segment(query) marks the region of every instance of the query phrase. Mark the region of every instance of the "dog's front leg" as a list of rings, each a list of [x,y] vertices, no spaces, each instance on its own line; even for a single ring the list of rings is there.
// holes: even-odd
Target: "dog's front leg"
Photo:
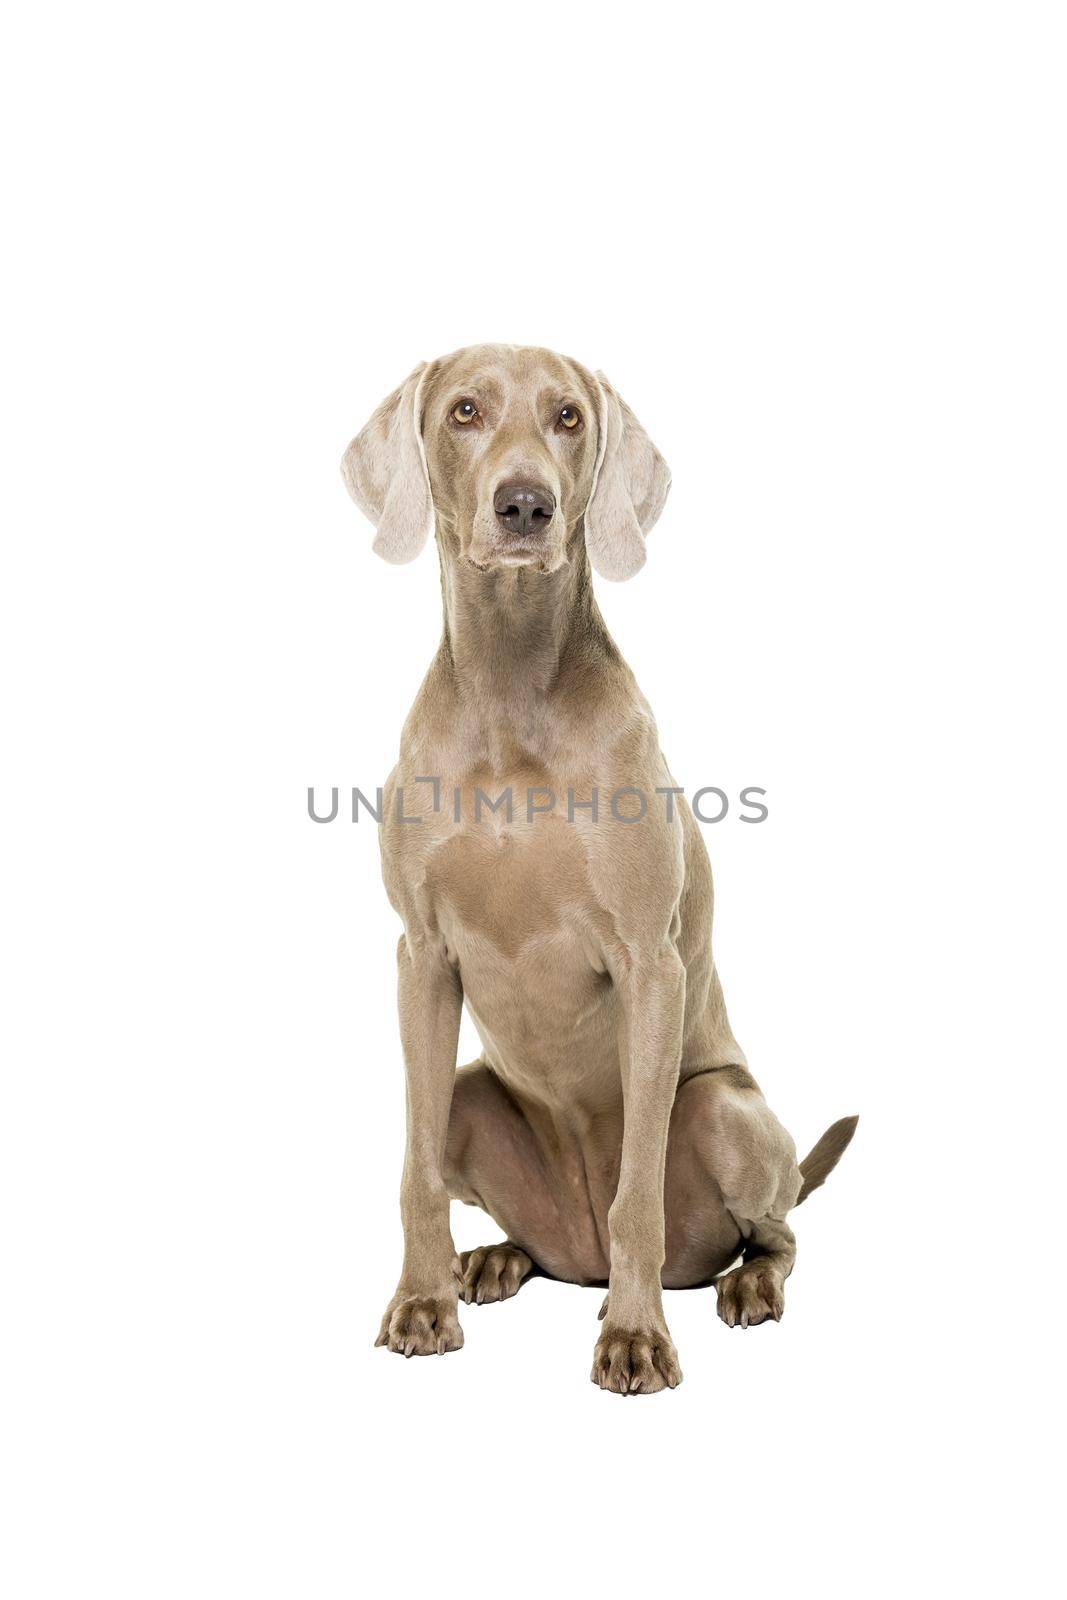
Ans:
[[[448,963],[443,950],[410,935],[401,939],[398,951],[398,994],[400,1027],[406,1073],[407,1141],[401,1192],[404,1257],[398,1288],[384,1315],[377,1342],[404,1356],[442,1353],[462,1347],[463,1336],[457,1315],[458,1283],[443,1168],[446,1137],[455,1076],[463,991],[456,969]]]
[[[682,1374],[663,1314],[661,1280],[665,1252],[664,1181],[668,1129],[679,1075],[686,971],[673,948],[650,957],[633,959],[617,980],[621,1006],[620,1051],[625,1117],[619,1184],[609,1213],[610,1275],[603,1330],[596,1346],[591,1377],[600,1387],[622,1393],[648,1393],[679,1384]]]

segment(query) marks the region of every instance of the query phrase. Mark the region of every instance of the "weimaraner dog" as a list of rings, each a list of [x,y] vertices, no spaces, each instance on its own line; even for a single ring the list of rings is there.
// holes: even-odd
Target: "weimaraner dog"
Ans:
[[[544,349],[480,345],[419,366],[377,409],[343,456],[343,477],[354,500],[376,527],[375,551],[394,564],[413,560],[435,530],[443,591],[443,637],[403,730],[399,762],[386,787],[380,834],[385,886],[404,927],[398,950],[399,1020],[406,1074],[407,1139],[401,1191],[404,1255],[398,1286],[383,1315],[378,1343],[407,1356],[451,1352],[463,1344],[457,1304],[508,1299],[531,1273],[608,1289],[591,1371],[594,1383],[624,1395],[676,1387],[683,1375],[664,1315],[661,1288],[716,1284],[719,1316],[732,1328],[780,1318],[796,1245],[786,1214],[830,1173],[855,1130],[855,1117],[836,1122],[799,1166],[793,1141],[768,1108],[731,1031],[711,953],[712,881],[704,841],[660,751],[655,720],[598,609],[589,568],[614,581],[635,574],[670,487],[668,467],[634,415],[603,375]],[[450,1229],[450,1198],[483,1207],[507,1238],[457,1257]],[[481,1058],[457,1072],[458,1035],[464,1003],[483,1041]]]

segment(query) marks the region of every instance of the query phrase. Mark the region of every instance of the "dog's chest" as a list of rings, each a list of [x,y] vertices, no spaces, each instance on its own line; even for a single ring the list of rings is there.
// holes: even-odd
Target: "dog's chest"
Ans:
[[[579,829],[562,818],[547,816],[512,821],[484,813],[476,820],[439,826],[424,858],[425,890],[432,916],[459,958],[484,950],[510,962],[574,944],[581,949],[589,940],[592,903],[585,850]]]
[[[571,1098],[576,1044],[588,1075],[602,1053],[601,1034],[612,1033],[612,987],[604,968],[598,911],[590,888],[585,847],[579,830],[562,819],[538,818],[533,825],[481,824],[442,835],[426,861],[427,908],[460,970],[465,998],[493,1064],[515,1088],[533,1096]]]

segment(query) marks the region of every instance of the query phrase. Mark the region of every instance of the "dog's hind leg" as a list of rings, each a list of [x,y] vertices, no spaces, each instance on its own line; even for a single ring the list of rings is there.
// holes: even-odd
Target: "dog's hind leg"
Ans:
[[[446,1142],[444,1175],[450,1197],[481,1208],[507,1232],[525,1227],[521,1197],[528,1192],[534,1154],[520,1113],[494,1074],[480,1061],[461,1068],[456,1074]],[[531,1256],[510,1238],[460,1254],[460,1296],[469,1304],[493,1303],[511,1297],[535,1268]]]
[[[785,1283],[795,1260],[795,1239],[784,1219],[799,1195],[802,1179],[792,1139],[770,1110],[751,1075],[741,1066],[729,1066],[687,1078],[679,1087],[671,1126],[666,1185],[668,1246],[663,1282],[678,1287],[709,1282],[741,1254],[742,1264],[717,1279],[718,1313],[729,1326],[749,1326],[782,1316]]]
[[[456,1075],[446,1143],[445,1180],[450,1197],[484,1210],[507,1235],[506,1240],[464,1253],[460,1259],[460,1294],[467,1303],[486,1304],[510,1298],[529,1277],[540,1274],[580,1280],[580,1266],[567,1242],[572,1229],[560,1211],[557,1189],[546,1166],[546,1156],[525,1114],[498,1077],[483,1061],[464,1066]]]
[[[857,1119],[844,1119],[829,1130],[804,1162],[798,1164],[792,1139],[771,1112],[750,1073],[736,1065],[688,1078],[679,1088],[672,1125],[667,1167],[668,1233],[676,1245],[669,1251],[664,1283],[695,1283],[723,1270],[740,1248],[742,1263],[716,1280],[718,1314],[730,1326],[753,1326],[770,1319],[779,1321],[784,1308],[784,1285],[796,1258],[795,1238],[785,1219],[789,1211],[826,1178],[851,1138]],[[710,1257],[700,1249],[700,1239],[710,1239],[714,1248]],[[731,1236],[723,1227],[724,1215],[735,1227]]]
[[[730,1327],[755,1325],[769,1317],[780,1320],[784,1307],[784,1281],[792,1269],[796,1252],[794,1235],[782,1217],[772,1213],[748,1225],[740,1223],[746,1241],[742,1265],[717,1280],[717,1308],[720,1316]],[[822,1137],[797,1169],[802,1183],[793,1205],[801,1204],[813,1189],[819,1187],[834,1167],[853,1136],[859,1118],[847,1117],[834,1124]]]
[[[728,1066],[689,1077],[678,1088],[670,1126],[665,1183],[666,1256],[663,1277],[665,1287],[693,1287],[710,1283],[742,1255],[742,1265],[719,1281],[719,1312],[728,1323],[748,1325],[781,1316],[784,1284],[795,1259],[795,1240],[784,1219],[796,1200],[802,1182],[792,1139],[771,1112],[750,1074],[741,1066]]]
[[[796,1203],[802,1183],[794,1142],[770,1110],[756,1084],[745,1069],[733,1068],[692,1080],[710,1085],[704,1091],[709,1165],[744,1242],[742,1263],[716,1280],[718,1314],[728,1326],[752,1327],[769,1319],[780,1320],[784,1310],[784,1286],[797,1257],[795,1237],[784,1218]]]

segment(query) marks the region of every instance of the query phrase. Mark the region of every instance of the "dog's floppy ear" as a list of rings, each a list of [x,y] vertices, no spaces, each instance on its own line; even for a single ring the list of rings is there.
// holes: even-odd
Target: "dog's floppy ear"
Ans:
[[[434,515],[422,435],[421,398],[427,363],[421,363],[397,390],[387,397],[345,451],[340,468],[352,499],[377,528],[373,549],[388,562],[403,563],[413,560],[423,548],[434,526]]]
[[[603,373],[596,374],[600,394],[598,452],[592,496],[585,517],[586,543],[592,566],[606,579],[621,581],[634,575],[646,562],[645,537],[658,519],[670,487],[670,474],[666,463],[631,410],[617,394]]]

